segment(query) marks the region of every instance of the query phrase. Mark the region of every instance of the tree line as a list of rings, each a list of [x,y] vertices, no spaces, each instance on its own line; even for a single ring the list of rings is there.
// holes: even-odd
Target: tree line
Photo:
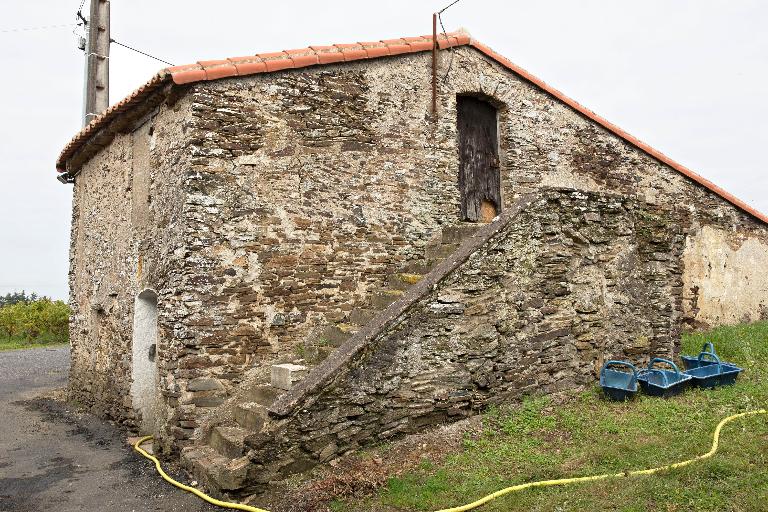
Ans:
[[[34,293],[28,294],[23,291],[6,294],[0,297],[0,334],[9,340],[21,340],[29,343],[40,342],[50,343],[55,342],[67,342],[69,338],[68,325],[70,313],[70,308],[65,302],[58,300],[54,301],[47,297],[40,297]]]

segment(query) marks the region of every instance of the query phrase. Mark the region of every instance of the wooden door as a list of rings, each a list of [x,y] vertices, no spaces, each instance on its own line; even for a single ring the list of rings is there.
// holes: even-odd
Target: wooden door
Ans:
[[[486,102],[477,98],[460,95],[457,99],[457,116],[459,152],[459,186],[461,197],[461,212],[462,220],[477,222],[490,222],[501,210],[500,171],[499,167],[498,144],[497,111],[493,106]]]

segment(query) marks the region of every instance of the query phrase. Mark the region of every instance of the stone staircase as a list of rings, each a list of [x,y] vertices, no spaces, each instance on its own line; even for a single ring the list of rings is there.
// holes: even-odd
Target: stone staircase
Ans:
[[[302,364],[285,363],[272,365],[269,384],[263,383],[253,385],[230,402],[231,414],[223,423],[210,429],[202,444],[184,448],[181,457],[182,466],[199,482],[215,493],[235,491],[239,494],[253,490],[268,482],[270,476],[259,473],[259,467],[250,463],[247,453],[246,438],[261,433],[268,435],[269,414],[268,410],[278,396],[288,390],[305,376],[311,368]],[[429,242],[425,249],[424,259],[409,263],[398,273],[392,274],[383,288],[375,291],[339,323],[326,326],[320,331],[309,336],[304,350],[305,356],[300,362],[314,366],[370,321],[380,312],[399,299],[410,286],[417,283],[436,265],[456,250],[464,239],[472,235],[481,226],[473,223],[464,223],[444,228],[441,233]]]

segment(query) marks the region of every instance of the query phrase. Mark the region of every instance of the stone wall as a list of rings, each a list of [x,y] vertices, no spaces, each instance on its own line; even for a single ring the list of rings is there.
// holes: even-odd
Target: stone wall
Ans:
[[[629,359],[637,363],[647,362],[649,355],[672,356],[677,352],[682,316],[682,256],[686,238],[680,223],[680,212],[632,198],[567,190],[548,191],[504,221],[506,225],[472,253],[468,260],[446,275],[428,275],[426,279],[440,279],[390,326],[375,334],[367,345],[341,367],[333,370],[327,383],[295,403],[289,416],[276,422],[269,431],[251,436],[245,441],[253,448],[249,456],[258,469],[252,472],[259,481],[278,479],[362,446],[468,416],[488,405],[505,403],[527,394],[574,390],[593,384],[605,358]]]
[[[142,421],[133,408],[131,396],[133,310],[136,297],[144,290],[155,290],[159,296],[159,332],[157,362],[160,375],[166,376],[172,371],[180,355],[186,355],[175,339],[174,333],[181,302],[184,221],[182,212],[184,191],[180,184],[179,167],[183,167],[186,143],[183,133],[188,106],[183,99],[180,103],[163,105],[148,117],[136,119],[130,129],[117,135],[109,146],[102,150],[79,170],[73,193],[73,214],[70,259],[70,305],[73,311],[70,326],[72,351],[69,390],[72,399],[96,412],[138,428]],[[165,377],[156,383],[160,423],[166,423],[168,400],[175,400],[176,392]]]
[[[438,120],[430,119],[430,58],[428,53],[278,72],[195,84],[171,94],[183,96],[176,104],[162,104],[146,124],[137,119],[134,134],[121,134],[80,169],[74,195],[71,286],[73,351],[72,396],[113,416],[135,422],[129,398],[132,310],[135,296],[145,288],[157,290],[160,313],[159,390],[167,421],[161,437],[164,447],[183,446],[202,436],[201,417],[217,414],[218,406],[272,362],[300,358],[302,344],[315,336],[320,325],[347,323],[354,309],[364,308],[392,273],[423,266],[426,248],[436,234],[459,221],[458,163],[456,137],[456,94],[480,95],[498,107],[503,204],[511,204],[522,195],[550,186],[619,193],[662,209],[680,206],[678,224],[689,238],[682,278],[686,326],[755,318],[765,314],[766,282],[753,263],[768,252],[766,228],[750,216],[602,128],[469,47],[442,53]],[[717,240],[727,240],[733,256],[719,257]],[[716,277],[727,267],[728,282]]]
[[[186,266],[195,283],[187,292],[205,307],[189,313],[185,335],[200,354],[191,362],[209,376],[237,383],[247,369],[278,359],[296,358],[303,342],[321,325],[347,322],[351,311],[365,304],[389,275],[422,261],[425,246],[441,227],[459,222],[458,165],[456,141],[456,94],[482,95],[499,108],[499,123],[503,203],[547,185],[634,195],[662,205],[684,205],[690,213],[686,230],[693,239],[707,226],[721,234],[735,232],[758,251],[766,252],[768,236],[764,226],[727,202],[594,123],[469,47],[443,53],[443,65],[451,61],[449,76],[440,86],[440,114],[436,124],[430,118],[429,56],[425,54],[296,70],[195,84],[189,92],[192,109],[189,136],[194,154],[186,179],[190,225]],[[751,301],[730,303],[727,317],[703,306],[708,300],[690,298],[695,291],[718,295],[718,282],[705,287],[699,265],[688,264],[684,275],[688,324],[760,317]],[[745,279],[737,268],[733,294],[758,297],[755,301],[766,305],[765,281]],[[700,243],[690,242],[692,260],[701,260]]]

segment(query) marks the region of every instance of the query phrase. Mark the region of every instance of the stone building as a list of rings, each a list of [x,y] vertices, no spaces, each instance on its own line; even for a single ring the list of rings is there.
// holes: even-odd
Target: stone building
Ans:
[[[157,448],[180,457],[188,469],[214,490],[243,494],[361,446],[471,415],[485,406],[525,395],[590,386],[606,357],[645,361],[651,354],[674,355],[682,328],[768,318],[768,218],[596,115],[462,32],[438,36],[435,113],[433,107],[431,36],[315,47],[168,68],[86,126],[65,148],[56,166],[74,184],[70,284],[72,358],[70,396],[85,406],[157,437]]]

